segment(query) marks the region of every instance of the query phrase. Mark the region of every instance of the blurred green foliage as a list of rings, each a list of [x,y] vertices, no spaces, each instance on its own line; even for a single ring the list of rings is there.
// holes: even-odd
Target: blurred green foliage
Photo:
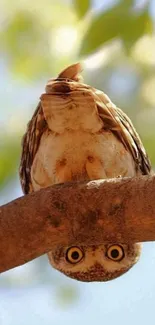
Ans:
[[[67,305],[69,305],[74,302],[74,303],[78,301],[79,297],[79,293],[77,289],[75,290],[74,286],[67,284],[69,285],[65,285],[57,286],[57,290],[56,291],[58,304],[66,308]]]
[[[82,1],[80,0],[77,0],[73,1],[73,2],[75,9],[76,12],[79,18],[83,18],[90,8],[91,6],[91,1],[89,0]]]
[[[0,140],[1,140],[0,145],[0,188],[8,184],[17,171],[20,152],[20,145],[19,141],[15,136],[14,138],[5,136],[7,137],[2,136]]]
[[[76,58],[83,56],[87,56],[100,48],[106,43],[117,38],[121,39],[127,52],[135,42],[146,33],[152,33],[153,29],[153,22],[150,13],[149,0],[140,10],[136,11],[133,6],[134,0],[121,0],[105,11],[100,11],[98,15],[92,11],[92,4],[90,0],[74,0],[71,6],[59,0],[57,3],[46,1],[43,12],[41,9],[40,0],[38,7],[33,8],[30,0],[22,7],[13,1],[11,2],[15,4],[16,9],[11,16],[7,16],[0,35],[0,44],[1,52],[7,57],[9,66],[15,74],[20,76],[25,79],[37,79],[48,73],[49,70],[52,70],[53,60],[56,59],[52,51],[52,32],[57,26],[74,25],[80,24],[81,20],[85,20],[80,38],[80,52],[77,47],[74,54]],[[62,65],[65,63],[62,58]],[[51,19],[48,17],[51,13]],[[59,63],[55,67],[59,67]],[[65,55],[62,52],[62,57]]]
[[[48,53],[48,47],[46,42],[45,33],[41,26],[38,22],[36,18],[33,13],[22,10],[16,12],[14,16],[10,20],[6,26],[3,32],[3,36],[1,38],[1,46],[3,50],[8,58],[10,62],[10,67],[13,73],[17,75],[25,76],[27,79],[36,77],[36,79],[45,71],[47,71],[49,64],[49,57],[45,54]]]
[[[91,20],[88,30],[83,39],[80,52],[81,55],[87,55],[95,51],[101,46],[107,42],[113,39],[120,38],[123,42],[123,44],[126,50],[129,50],[134,43],[142,36],[146,33],[153,33],[153,22],[151,17],[149,13],[149,8],[148,4],[143,7],[140,12],[136,12],[133,9],[133,1],[122,0],[116,4],[116,5],[104,12],[102,12],[97,15]]]

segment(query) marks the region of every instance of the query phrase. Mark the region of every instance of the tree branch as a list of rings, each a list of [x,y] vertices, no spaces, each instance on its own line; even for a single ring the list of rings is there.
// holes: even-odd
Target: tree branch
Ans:
[[[25,263],[49,251],[56,245],[74,245],[97,244],[105,242],[112,243],[120,243],[150,241],[155,240],[155,177],[144,176],[139,178],[129,178],[93,181],[89,182],[69,183],[56,185],[25,196],[17,199],[5,205],[0,207],[0,273],[14,267]]]

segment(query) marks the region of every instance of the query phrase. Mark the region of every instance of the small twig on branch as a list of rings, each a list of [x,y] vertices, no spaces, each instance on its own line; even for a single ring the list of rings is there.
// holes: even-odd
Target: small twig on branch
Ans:
[[[54,246],[59,245],[89,244],[91,245],[105,242],[112,243],[120,243],[150,241],[155,240],[155,177],[144,176],[139,178],[133,178],[102,180],[88,182],[68,183],[56,185],[25,196],[17,199],[5,205],[0,207],[0,272],[2,272],[25,263],[51,250]]]

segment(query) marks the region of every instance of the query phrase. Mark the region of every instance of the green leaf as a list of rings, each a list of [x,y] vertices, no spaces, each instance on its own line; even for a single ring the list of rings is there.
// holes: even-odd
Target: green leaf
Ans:
[[[91,0],[74,0],[74,3],[73,4],[77,14],[79,18],[83,18],[88,11],[91,6]]]
[[[144,10],[139,14],[135,13],[135,12],[130,15],[126,18],[126,24],[125,22],[124,27],[121,31],[120,35],[122,39],[126,50],[129,51],[136,41],[145,34],[154,32],[153,31],[153,23],[148,11],[148,8],[147,8]]]
[[[68,286],[64,286],[60,285],[62,286],[60,287],[57,286],[57,297],[58,303],[65,307],[66,306],[72,303],[74,303],[79,299],[79,295],[75,287],[67,285]]]
[[[142,140],[143,143],[145,148],[146,148],[148,155],[152,164],[152,166],[155,166],[155,151],[153,150],[155,141],[155,136],[150,135],[150,136],[145,133],[147,133],[145,130],[144,132],[141,136]]]
[[[117,5],[105,12],[100,13],[99,15],[94,17],[83,39],[80,51],[80,55],[87,55],[91,54],[102,46],[107,42],[112,40],[116,38],[122,38],[125,48],[128,49],[143,35],[148,32],[152,32],[153,28],[153,24],[151,18],[149,14],[148,5],[139,13],[132,10],[132,8],[134,1],[130,0],[127,1],[123,0]]]
[[[15,173],[18,169],[20,152],[20,147],[19,142],[17,139],[11,138],[6,138],[4,137],[1,142],[0,149],[0,158],[1,156],[0,163],[0,188],[1,188],[6,185],[5,184],[11,180],[11,179],[15,174]]]
[[[19,11],[12,18],[6,26],[3,32],[4,34],[5,32],[5,37],[3,40],[3,46],[14,54],[21,53],[25,52],[30,55],[31,53],[31,47],[39,41],[40,36],[40,32],[34,21],[34,17],[28,13],[27,12]]]
[[[96,50],[102,45],[118,36],[120,32],[122,24],[122,19],[126,14],[126,10],[121,11],[120,6],[119,4],[111,9],[98,15],[99,16],[95,16],[90,25],[83,39],[80,51],[80,55],[87,55],[92,53]]]
[[[37,78],[44,74],[48,71],[50,66],[49,47],[46,36],[43,29],[38,23],[35,16],[28,12],[18,11],[12,18],[5,27],[3,31],[3,36],[1,33],[1,44],[2,51],[6,53],[8,60],[11,65],[12,72],[21,77],[25,80]]]
[[[43,58],[41,55],[41,53],[32,53],[32,55],[30,56],[24,55],[24,53],[21,54],[17,56],[19,57],[13,57],[12,55],[11,65],[12,63],[12,68],[11,73],[12,73],[18,77],[19,76],[25,81],[29,82],[29,80],[37,80],[43,76],[46,76],[46,73],[48,76],[50,69],[50,62],[49,57],[45,55]]]
[[[120,1],[120,5],[123,9],[123,7],[126,9],[131,9],[133,6],[135,2],[135,0],[122,0]]]

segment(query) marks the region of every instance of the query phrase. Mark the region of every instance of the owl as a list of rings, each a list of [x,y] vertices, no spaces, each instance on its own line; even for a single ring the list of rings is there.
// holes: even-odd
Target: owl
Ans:
[[[92,180],[122,177],[134,177],[140,175],[146,175],[151,173],[151,165],[140,138],[127,115],[120,109],[116,107],[105,93],[90,86],[84,83],[80,74],[82,66],[78,63],[67,68],[60,73],[57,78],[49,80],[46,86],[45,91],[41,96],[39,103],[27,127],[27,130],[23,138],[20,168],[20,178],[23,191],[26,194],[54,184],[71,181]],[[66,275],[77,280],[84,281],[106,281],[111,280],[125,273],[138,261],[141,251],[141,243],[126,244],[114,242],[110,244],[83,246],[72,245],[71,247],[59,247],[48,253],[49,260],[52,266]]]

